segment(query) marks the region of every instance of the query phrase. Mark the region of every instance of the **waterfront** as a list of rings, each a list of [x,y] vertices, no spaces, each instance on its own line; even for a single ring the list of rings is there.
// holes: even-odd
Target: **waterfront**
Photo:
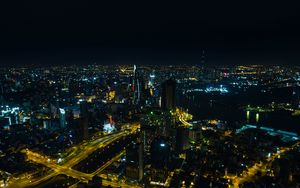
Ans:
[[[237,99],[242,97],[234,95],[230,96],[210,96],[197,93],[193,93],[185,96],[180,96],[178,101],[181,106],[189,111],[193,115],[195,120],[210,119],[218,119],[222,120],[227,121],[229,125],[233,126],[237,126],[242,123],[243,124],[254,124],[252,125],[271,127],[275,129],[295,132],[299,134],[300,116],[293,116],[291,111],[278,110],[270,112],[262,112],[248,111],[242,108],[240,104]]]

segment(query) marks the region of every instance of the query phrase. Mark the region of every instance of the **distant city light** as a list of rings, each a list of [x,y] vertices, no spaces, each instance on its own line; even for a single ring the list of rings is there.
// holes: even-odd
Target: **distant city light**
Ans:
[[[147,187],[151,186],[174,187],[199,187],[199,181],[208,180],[208,186],[216,185],[238,187],[246,186],[249,182],[263,184],[267,187],[280,185],[288,176],[281,177],[277,171],[283,166],[292,180],[288,185],[294,185],[300,170],[294,167],[299,160],[297,154],[300,148],[300,136],[297,128],[300,109],[300,67],[284,68],[277,66],[212,66],[184,65],[160,66],[134,65],[132,61],[130,65],[99,65],[35,68],[2,68],[2,75],[0,79],[0,126],[1,144],[0,155],[1,159],[0,187],[37,186],[49,185],[72,186],[91,184],[118,187]],[[285,166],[277,158],[287,161],[291,165]],[[272,182],[264,181],[263,177],[269,178]],[[7,172],[17,172],[12,175]]]
[[[220,87],[215,87],[209,86],[211,87],[206,87],[206,89],[192,89],[186,90],[187,93],[194,92],[203,92],[207,93],[216,92],[220,92],[222,94],[229,93],[229,90],[225,87],[222,85],[218,86]]]

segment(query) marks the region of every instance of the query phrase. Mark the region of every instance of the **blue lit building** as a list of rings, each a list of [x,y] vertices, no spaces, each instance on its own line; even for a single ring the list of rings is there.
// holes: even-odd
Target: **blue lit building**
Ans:
[[[60,108],[59,111],[60,125],[61,128],[65,128],[66,126],[66,113],[64,109],[62,108]]]

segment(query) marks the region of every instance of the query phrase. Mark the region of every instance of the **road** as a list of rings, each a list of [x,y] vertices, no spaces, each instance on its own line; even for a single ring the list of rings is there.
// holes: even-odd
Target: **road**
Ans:
[[[187,122],[187,121],[192,119],[192,115],[187,113],[188,112],[185,112],[182,110],[178,108],[176,108],[175,115],[176,116],[177,116],[179,120],[183,125],[185,127],[189,127],[193,125]]]
[[[122,182],[112,181],[106,180],[102,180],[102,185],[105,186],[109,186],[117,188],[121,187],[124,188],[142,188],[142,186],[130,184],[127,184]]]
[[[293,145],[289,147],[287,147],[280,149],[280,151],[276,153],[274,153],[269,157],[267,158],[265,162],[259,161],[261,162],[256,163],[252,166],[248,168],[242,172],[240,177],[236,176],[229,176],[223,177],[230,180],[231,180],[233,184],[232,188],[238,188],[239,186],[240,185],[246,182],[250,182],[254,180],[255,177],[258,172],[262,172],[264,176],[265,171],[266,173],[267,167],[268,165],[273,162],[276,158],[280,157],[280,155],[284,154],[284,153],[297,148],[300,146],[300,142],[298,142]]]
[[[119,132],[112,134],[100,137],[100,135],[92,140],[88,142],[84,142],[72,148],[73,151],[67,156],[63,159],[61,164],[57,164],[57,159],[51,159],[38,153],[30,151],[29,148],[23,151],[27,156],[29,158],[27,159],[37,163],[42,164],[52,169],[53,170],[46,173],[47,174],[37,178],[23,176],[23,178],[15,178],[8,182],[8,187],[17,187],[34,186],[59,174],[65,174],[72,177],[79,179],[83,181],[87,181],[91,179],[95,174],[100,172],[108,166],[114,161],[110,160],[101,167],[93,174],[88,174],[77,171],[71,168],[75,165],[86,158],[92,153],[98,149],[103,148],[116,141],[124,137],[132,134],[136,132],[139,128],[139,124],[136,123],[131,126],[131,130],[123,130]],[[112,158],[117,160],[117,157]]]

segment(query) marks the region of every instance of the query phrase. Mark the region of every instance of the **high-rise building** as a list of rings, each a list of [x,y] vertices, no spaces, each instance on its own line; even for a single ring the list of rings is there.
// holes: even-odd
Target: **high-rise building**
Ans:
[[[143,147],[144,152],[148,154],[148,153],[150,150],[151,143],[154,138],[155,138],[156,134],[156,127],[148,124],[143,124],[145,123],[141,124],[141,139],[143,143],[143,145],[144,149]]]
[[[154,71],[152,71],[149,75],[148,79],[147,90],[147,96],[146,105],[149,106],[153,107],[157,107],[159,103],[159,94],[158,90],[156,86],[155,78],[156,78]]]
[[[72,110],[66,110],[66,118],[67,124],[69,128],[73,128],[74,126],[74,114]]]
[[[153,70],[149,75],[149,80],[148,85],[149,87],[153,87],[155,83],[155,74]]]
[[[168,139],[166,139],[162,137],[157,137],[159,138],[154,139],[151,145],[150,154],[151,152],[151,167],[160,169],[167,168],[169,162],[170,156],[170,146],[167,140]]]
[[[83,101],[81,102],[80,103],[80,117],[87,117],[88,115],[88,105],[87,101]]]
[[[177,153],[181,153],[182,152],[190,147],[189,142],[189,129],[184,127],[177,127],[176,134],[176,151]]]
[[[203,137],[201,127],[190,127],[189,130],[189,134],[188,139],[191,144],[194,145],[194,144],[198,145],[201,141]]]
[[[84,101],[80,103],[80,120],[79,124],[80,128],[79,130],[81,131],[82,135],[81,134],[82,138],[83,139],[87,139],[88,135],[88,125],[89,121],[88,117],[89,119],[88,109],[88,105],[86,101]]]
[[[150,185],[164,185],[167,179],[168,175],[168,169],[170,157],[170,148],[171,148],[166,138],[160,137],[156,137],[158,138],[154,139],[151,145],[151,165],[150,176],[149,180]]]
[[[79,129],[81,136],[82,139],[84,140],[88,138],[88,118],[86,117],[80,117],[79,125]]]
[[[133,80],[132,84],[133,100],[133,104],[137,105],[138,104],[140,103],[141,95],[142,84],[142,80],[137,69],[136,65],[134,65],[133,72]]]
[[[171,117],[169,113],[166,113],[159,108],[152,108],[148,110],[143,114],[142,114],[140,119],[141,125],[141,138],[143,142],[144,150],[147,154],[150,152],[151,145],[153,140],[157,137],[166,137],[171,138],[171,127],[173,124]]]
[[[128,177],[128,178],[140,181],[143,179],[143,148],[141,143],[135,143],[126,148],[126,177]]]
[[[173,109],[175,108],[175,104],[176,88],[176,83],[175,81],[170,79],[170,80],[165,81],[162,85],[162,92],[161,107],[164,109]]]
[[[59,112],[60,124],[60,128],[65,128],[66,126],[66,113],[64,109],[63,108],[59,108]]]

